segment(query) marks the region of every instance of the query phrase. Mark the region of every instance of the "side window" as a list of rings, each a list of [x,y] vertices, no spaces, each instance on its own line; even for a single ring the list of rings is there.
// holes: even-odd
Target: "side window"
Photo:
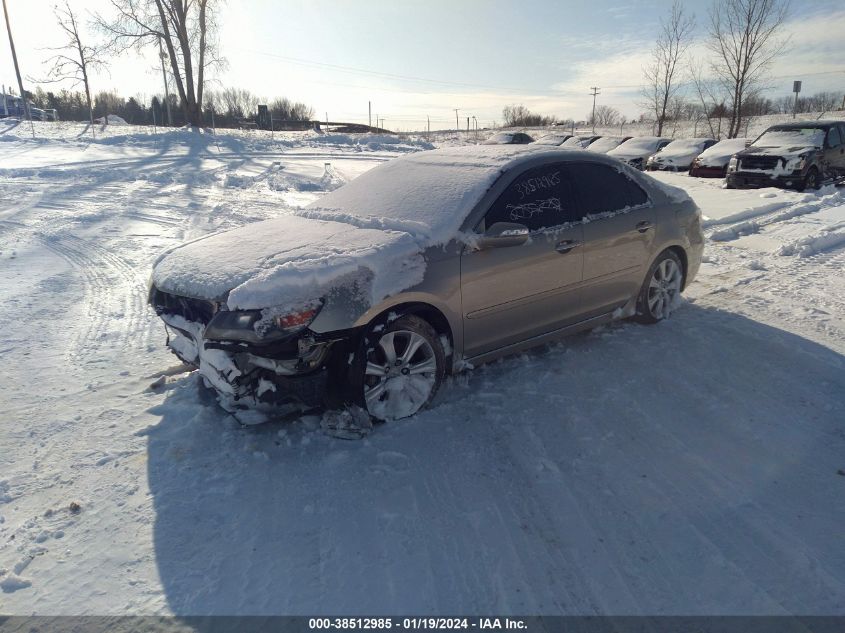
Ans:
[[[580,220],[580,214],[576,216],[568,166],[554,164],[527,170],[515,179],[493,204],[485,217],[485,226],[489,227],[496,222],[513,222],[525,225],[532,231],[558,226],[570,222]]]
[[[609,166],[593,163],[580,163],[571,166],[573,185],[580,202],[582,215],[595,215],[616,212],[646,204],[648,200],[648,196],[640,186],[626,175]]]
[[[840,135],[839,128],[835,126],[830,128],[828,136],[828,146],[831,148],[835,148],[840,146],[842,142]]]

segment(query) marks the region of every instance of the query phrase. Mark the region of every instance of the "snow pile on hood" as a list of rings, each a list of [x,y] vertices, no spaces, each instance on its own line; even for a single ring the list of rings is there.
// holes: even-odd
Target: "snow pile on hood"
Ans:
[[[748,142],[747,138],[723,139],[698,155],[699,161],[701,166],[724,167],[733,155],[745,149]]]
[[[153,281],[158,288],[178,295],[214,300],[226,298],[229,309],[254,309],[279,306],[288,307],[322,296],[332,288],[356,281],[370,304],[420,283],[425,270],[422,250],[454,239],[466,217],[507,166],[519,163],[513,159],[533,152],[522,147],[492,146],[447,149],[409,155],[378,166],[292,215],[260,222],[190,242],[162,255],[154,267]]]
[[[218,233],[183,245],[163,255],[155,266],[153,280],[157,287],[177,295],[218,300],[228,295],[227,305],[231,309],[256,309],[274,306],[295,307],[298,303],[317,298],[339,278],[361,275],[361,281],[370,286],[373,302],[402,289],[396,287],[421,281],[424,268],[416,241],[406,232],[355,228],[343,223],[311,220],[294,216],[282,217],[250,224],[228,232]],[[385,276],[369,283],[365,270],[386,272]],[[401,279],[396,279],[396,271],[402,271]]]

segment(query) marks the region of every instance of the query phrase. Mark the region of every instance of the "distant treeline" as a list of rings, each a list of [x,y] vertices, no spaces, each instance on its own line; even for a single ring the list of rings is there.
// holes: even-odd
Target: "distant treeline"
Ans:
[[[268,101],[246,90],[233,88],[217,91],[206,91],[203,106],[205,123],[211,126],[213,109],[215,125],[219,127],[237,127],[242,121],[255,121],[259,103],[267,104],[275,121],[307,121],[313,119],[314,109],[300,102],[293,102],[286,98],[276,98]],[[143,125],[162,124],[167,122],[167,105],[161,97],[153,96],[148,102],[145,97],[137,96],[125,98],[112,91],[93,94],[93,105],[94,117],[98,118],[108,114],[120,116],[129,123]],[[46,91],[39,87],[28,95],[36,107],[44,109],[55,109],[60,120],[88,121],[88,113],[83,92],[63,90],[57,92]],[[170,114],[173,126],[184,126],[186,121],[176,95],[169,94]]]

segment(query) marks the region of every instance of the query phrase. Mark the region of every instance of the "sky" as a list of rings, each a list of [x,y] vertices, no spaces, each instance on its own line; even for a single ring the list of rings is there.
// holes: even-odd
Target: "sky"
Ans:
[[[455,128],[455,108],[462,128],[468,117],[474,117],[480,128],[501,122],[503,106],[522,103],[534,113],[584,120],[592,107],[591,86],[601,87],[596,103],[614,106],[630,119],[643,112],[639,88],[661,21],[671,9],[671,0],[512,1],[490,0],[272,0],[229,0],[219,8],[220,43],[227,65],[213,73],[211,87],[241,87],[268,99],[281,95],[311,105],[320,120],[368,122],[368,101],[374,118],[384,119],[384,127],[399,131],[425,128],[429,116],[432,129]],[[845,7],[840,0],[805,0],[795,3],[785,30],[791,37],[790,51],[773,65],[770,98],[790,93],[793,79],[802,79],[804,94],[825,90],[845,91]],[[61,36],[52,13],[53,0],[6,0],[26,90],[47,74],[46,60]],[[125,96],[142,95],[147,99],[164,91],[157,56],[128,53],[110,61],[109,71],[92,77],[92,90],[113,89]],[[708,1],[686,2],[684,8],[698,19],[690,58],[704,65]],[[99,35],[88,23],[93,12],[109,13],[109,0],[71,0],[71,6],[85,16],[85,36],[95,41]],[[6,33],[0,33],[0,84],[16,84]]]

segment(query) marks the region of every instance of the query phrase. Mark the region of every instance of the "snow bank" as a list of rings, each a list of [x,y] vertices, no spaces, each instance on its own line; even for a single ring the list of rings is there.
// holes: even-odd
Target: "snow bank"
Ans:
[[[781,247],[776,254],[785,256],[794,255],[801,257],[808,257],[824,251],[830,250],[839,246],[845,243],[845,222],[827,228],[817,233],[803,237]]]

